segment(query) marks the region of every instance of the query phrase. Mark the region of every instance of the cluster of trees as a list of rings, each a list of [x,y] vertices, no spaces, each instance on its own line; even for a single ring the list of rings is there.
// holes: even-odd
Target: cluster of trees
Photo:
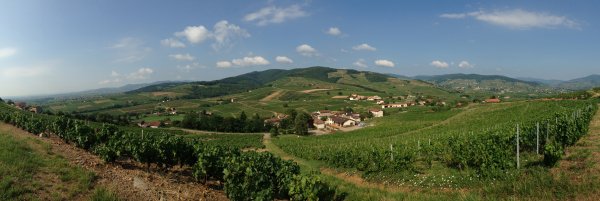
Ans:
[[[217,114],[213,114],[209,115],[206,111],[199,112],[201,113],[193,112],[187,113],[184,118],[177,126],[186,128],[211,131],[224,132],[241,132],[245,133],[260,132],[266,132],[270,130],[270,125],[265,125],[264,120],[257,114],[250,118],[242,111],[239,117],[223,117]]]
[[[304,112],[299,112],[294,109],[289,109],[285,111],[287,117],[281,120],[278,127],[274,127],[270,130],[271,134],[275,136],[279,134],[291,134],[304,135],[308,135],[308,131],[312,124],[312,117],[308,114]]]

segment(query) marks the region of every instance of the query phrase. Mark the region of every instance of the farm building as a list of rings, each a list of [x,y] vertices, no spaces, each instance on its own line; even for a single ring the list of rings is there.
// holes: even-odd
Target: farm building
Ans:
[[[320,119],[316,118],[314,118],[313,121],[313,126],[317,129],[324,129],[326,125],[325,126],[325,122]]]
[[[391,103],[393,104],[388,104],[382,105],[382,109],[389,108],[397,108],[408,107],[409,105],[409,103]]]
[[[149,123],[144,122],[138,123],[138,126],[142,128],[159,128],[161,124],[161,122],[156,121],[154,122],[147,122]]]
[[[373,113],[373,117],[383,117],[384,114],[382,110],[378,109],[370,109],[369,111],[372,115]]]
[[[371,96],[366,99],[370,101],[375,101],[383,99],[379,96]]]
[[[356,124],[356,122],[350,119],[345,118],[341,117],[333,116],[326,121],[326,124],[331,124],[343,127],[348,127],[357,125]]]
[[[501,100],[497,98],[492,98],[494,99],[486,99],[485,102],[488,103],[500,103],[501,101]]]
[[[42,107],[38,106],[33,106],[29,108],[29,111],[33,113],[39,114],[43,112],[43,111]]]

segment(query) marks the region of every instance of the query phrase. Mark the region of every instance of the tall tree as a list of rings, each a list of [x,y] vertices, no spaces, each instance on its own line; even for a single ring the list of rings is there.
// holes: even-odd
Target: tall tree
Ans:
[[[310,119],[310,115],[309,115],[305,113],[299,113],[296,117],[294,123],[294,130],[296,134],[301,135],[307,135],[308,133],[308,123]]]

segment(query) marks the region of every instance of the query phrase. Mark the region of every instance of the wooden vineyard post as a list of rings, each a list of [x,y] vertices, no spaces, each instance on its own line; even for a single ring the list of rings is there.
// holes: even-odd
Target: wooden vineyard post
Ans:
[[[517,124],[517,133],[516,142],[517,140],[516,144],[517,152],[516,159],[517,169],[519,169],[520,168],[519,153],[520,150],[518,149],[520,148],[519,145],[519,124]]]
[[[539,154],[539,122],[536,122],[536,153]]]
[[[144,130],[142,128],[142,140],[144,140]]]
[[[390,144],[390,151],[391,161],[394,161],[393,154],[393,146],[394,145]]]
[[[549,128],[549,122],[547,122],[547,124],[546,129],[547,127],[546,132],[546,138],[544,139],[546,139],[545,143],[547,144],[548,142]]]

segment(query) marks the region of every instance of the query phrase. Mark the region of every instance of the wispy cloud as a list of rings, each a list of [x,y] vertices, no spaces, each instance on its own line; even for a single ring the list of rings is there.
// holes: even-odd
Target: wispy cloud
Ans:
[[[186,46],[185,44],[180,41],[176,39],[170,38],[162,40],[161,39],[161,44],[168,47],[175,48],[185,48]]]
[[[178,61],[194,61],[195,59],[196,58],[192,56],[188,53],[184,54],[175,54],[169,55],[169,57]]]
[[[38,66],[20,66],[1,68],[0,71],[0,77],[9,78],[29,78],[38,77],[46,74],[50,71],[48,66],[40,65],[36,65]]]
[[[352,47],[353,50],[360,51],[376,51],[376,48],[369,45],[365,43]]]
[[[352,64],[355,66],[365,68],[369,66],[366,64],[364,59],[359,59]]]
[[[482,10],[480,11],[465,13],[451,13],[441,14],[440,17],[450,19],[458,19],[471,18],[494,25],[517,29],[542,28],[556,28],[563,27],[579,29],[580,25],[576,21],[565,16],[554,15],[549,13],[535,12],[518,9],[513,9],[511,10],[498,10],[490,12]]]
[[[0,59],[5,58],[7,58],[13,56],[17,53],[17,49],[9,47],[4,47],[6,48],[0,48]]]
[[[308,13],[302,9],[301,5],[292,5],[288,7],[283,7],[269,6],[261,9],[255,12],[245,15],[243,19],[245,21],[252,22],[256,22],[257,25],[262,26],[273,24],[282,23],[288,20],[294,19],[302,17],[308,16]]]
[[[144,67],[146,68],[140,68],[137,70],[126,75],[122,75],[119,73],[113,70],[110,75],[110,79],[102,80],[97,83],[103,85],[109,84],[120,83],[125,81],[129,81],[140,80],[148,79],[150,75],[154,73],[154,70],[151,68]]]
[[[152,49],[148,47],[145,47],[144,42],[140,39],[131,37],[127,37],[121,39],[114,44],[109,47],[117,51],[117,58],[114,62],[119,62],[131,63],[139,61],[145,58]]]

